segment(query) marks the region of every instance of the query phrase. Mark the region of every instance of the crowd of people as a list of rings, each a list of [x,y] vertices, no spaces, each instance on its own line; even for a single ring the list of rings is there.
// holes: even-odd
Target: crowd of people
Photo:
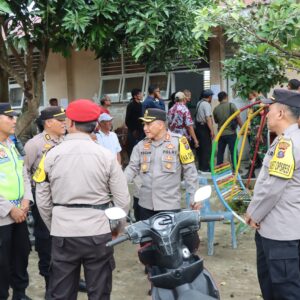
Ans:
[[[49,102],[50,106],[42,110],[36,122],[40,132],[27,141],[23,149],[15,136],[16,118],[17,114],[8,103],[0,103],[0,300],[8,299],[10,286],[13,291],[12,300],[27,300],[32,299],[25,293],[29,283],[27,268],[30,249],[26,219],[30,208],[34,218],[35,249],[39,257],[39,270],[45,281],[45,299],[76,299],[81,282],[80,271],[83,266],[88,298],[92,300],[109,300],[112,287],[112,272],[115,266],[112,248],[105,246],[112,237],[110,225],[103,211],[113,203],[128,212],[131,200],[127,184],[134,182],[135,187],[133,204],[136,221],[144,220],[162,211],[177,211],[181,209],[181,180],[186,180],[186,190],[190,195],[192,209],[199,210],[200,206],[192,201],[198,186],[198,174],[194,154],[197,158],[199,171],[209,173],[212,142],[215,135],[214,122],[220,128],[238,108],[228,100],[227,92],[218,93],[219,104],[212,110],[211,102],[214,93],[210,90],[204,90],[196,106],[193,117],[189,107],[192,93],[188,90],[178,91],[172,95],[167,111],[158,86],[150,85],[144,102],[142,90],[132,89],[132,98],[126,109],[125,123],[128,129],[128,152],[130,159],[126,169],[122,169],[120,153],[122,149],[116,134],[112,130],[113,117],[109,109],[111,102],[108,96],[103,97],[99,105],[87,99],[79,99],[71,102],[65,110],[58,105],[58,99],[52,98]],[[261,169],[246,217],[247,224],[256,229],[258,276],[264,299],[296,299],[300,294],[299,243],[300,238],[297,217],[300,212],[299,198],[300,158],[300,131],[298,127],[300,112],[300,92],[283,89],[277,89],[271,101],[255,91],[249,95],[249,101],[254,102],[260,101],[269,107],[266,124],[262,124],[262,115],[258,114],[250,128],[249,141],[251,152],[258,138],[262,139],[258,153],[258,165]],[[225,149],[228,145],[232,160],[237,127],[244,124],[238,115],[224,130],[218,144],[217,164],[223,164]],[[275,132],[277,136],[267,152],[267,129]],[[198,237],[192,236],[186,242],[194,252]],[[300,83],[293,79],[288,86],[290,90],[300,87]],[[263,126],[261,138],[257,136],[258,126]],[[253,112],[259,108],[258,104],[251,108]],[[249,156],[253,161],[253,151]]]

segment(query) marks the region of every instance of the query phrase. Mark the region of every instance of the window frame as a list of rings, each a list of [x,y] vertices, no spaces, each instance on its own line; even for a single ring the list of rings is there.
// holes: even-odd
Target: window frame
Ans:
[[[166,72],[157,72],[155,73],[147,73],[147,78],[146,85],[145,94],[147,94],[147,90],[149,86],[150,78],[150,77],[155,76],[167,76],[167,80],[166,95],[164,100],[168,100],[170,95],[170,89],[171,77],[171,73],[173,72],[164,73]],[[160,88],[161,90],[161,87]]]
[[[143,82],[142,91],[144,97],[148,94],[148,89],[151,77],[156,76],[167,76],[167,81],[166,94],[163,100],[168,100],[171,93],[175,92],[176,88],[175,83],[175,74],[183,72],[203,72],[203,77],[205,71],[211,72],[210,68],[185,69],[175,70],[168,72],[160,72],[150,73],[146,72],[128,73],[124,73],[124,57],[125,56],[121,55],[121,69],[122,74],[112,75],[100,75],[100,79],[98,100],[99,102],[104,93],[102,92],[103,86],[103,81],[108,80],[120,79],[119,87],[117,92],[119,96],[117,101],[112,101],[112,104],[118,104],[127,103],[130,101],[127,99],[123,99],[123,96],[125,87],[126,79],[131,78],[143,78]],[[99,63],[100,74],[102,74],[102,70],[101,57]],[[205,88],[205,86],[202,87]]]
[[[121,99],[121,92],[120,94],[122,83],[122,75],[108,75],[106,76],[102,76],[100,80],[99,94],[98,98],[98,102],[100,102],[101,99],[104,94],[102,92],[103,82],[106,80],[119,80],[119,84],[118,91],[117,93],[119,94],[118,99],[117,101],[114,101],[111,99],[112,100],[111,103],[119,103],[121,102],[120,97]]]
[[[124,91],[125,85],[125,83],[126,79],[131,78],[143,78],[143,83],[141,89],[143,94],[144,94],[146,79],[147,73],[143,72],[141,73],[136,73],[124,74],[122,77],[122,86],[120,96],[121,100],[118,101],[121,103],[127,102],[131,101],[127,99],[122,99]]]
[[[21,89],[22,93],[22,95],[21,104],[18,106],[14,106],[11,104],[11,105],[13,109],[22,109],[23,107],[25,96],[24,97],[24,92],[19,84],[15,83],[10,84],[10,82],[8,86],[9,90],[9,102],[11,103],[10,94],[10,91],[13,89],[17,89],[15,88]]]

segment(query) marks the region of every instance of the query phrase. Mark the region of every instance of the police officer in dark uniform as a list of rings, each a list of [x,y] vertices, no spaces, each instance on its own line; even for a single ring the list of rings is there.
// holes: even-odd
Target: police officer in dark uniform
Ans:
[[[249,225],[257,230],[255,237],[257,252],[257,266],[258,278],[264,300],[300,300],[300,269],[299,265],[300,255],[300,144],[300,130],[297,123],[300,115],[300,93],[281,89],[276,89],[272,100],[264,101],[270,104],[267,120],[269,130],[278,135],[270,147],[263,161],[262,167],[255,186],[253,198],[247,210],[246,220]]]

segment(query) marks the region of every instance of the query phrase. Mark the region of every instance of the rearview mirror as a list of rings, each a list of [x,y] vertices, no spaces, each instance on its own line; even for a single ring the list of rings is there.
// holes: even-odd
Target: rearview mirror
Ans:
[[[104,211],[105,213],[105,214],[109,220],[118,220],[122,219],[126,217],[126,213],[122,208],[116,207],[113,207],[109,208]]]
[[[194,196],[194,202],[197,203],[201,202],[207,199],[211,196],[212,190],[211,186],[209,185],[205,185],[197,190]]]

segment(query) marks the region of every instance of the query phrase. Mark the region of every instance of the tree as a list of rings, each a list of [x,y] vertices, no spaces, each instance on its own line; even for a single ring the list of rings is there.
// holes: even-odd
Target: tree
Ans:
[[[224,61],[224,74],[225,76],[234,80],[232,87],[236,95],[240,96],[243,99],[247,99],[250,92],[257,91],[265,94],[269,92],[270,88],[274,86],[278,83],[281,83],[287,80],[285,76],[285,68],[280,59],[276,55],[277,52],[267,47],[266,50],[263,45],[257,47],[253,46],[247,46],[241,47],[233,57]]]
[[[28,108],[18,120],[17,129],[17,134],[22,134],[36,116],[42,93],[42,82],[50,50],[68,56],[72,49],[80,50],[89,49],[95,52],[96,57],[109,58],[119,55],[121,49],[132,54],[135,59],[145,63],[149,69],[159,66],[168,69],[179,63],[188,62],[190,58],[201,57],[205,44],[196,39],[192,31],[195,25],[195,17],[194,10],[201,7],[207,1],[201,0],[93,0],[29,0],[25,1],[9,0],[0,0],[0,28],[4,34],[0,36],[0,65],[10,76],[14,78],[24,91]],[[14,57],[18,65],[17,69],[12,66],[9,61],[10,54]],[[38,53],[39,59],[36,69],[33,65],[33,54]]]
[[[300,5],[297,0],[286,0],[260,1],[247,8],[244,1],[232,0],[226,2],[225,6],[216,2],[197,11],[196,26],[194,31],[199,38],[209,39],[212,35],[212,28],[218,26],[222,26],[227,41],[232,40],[237,46],[238,51],[232,59],[224,62],[224,70],[226,75],[237,80],[236,88],[238,93],[243,94],[243,89],[254,89],[262,92],[263,85],[265,86],[264,91],[267,91],[276,84],[285,80],[284,74],[286,69],[292,69],[300,71]],[[253,78],[253,72],[259,75],[257,78]]]

